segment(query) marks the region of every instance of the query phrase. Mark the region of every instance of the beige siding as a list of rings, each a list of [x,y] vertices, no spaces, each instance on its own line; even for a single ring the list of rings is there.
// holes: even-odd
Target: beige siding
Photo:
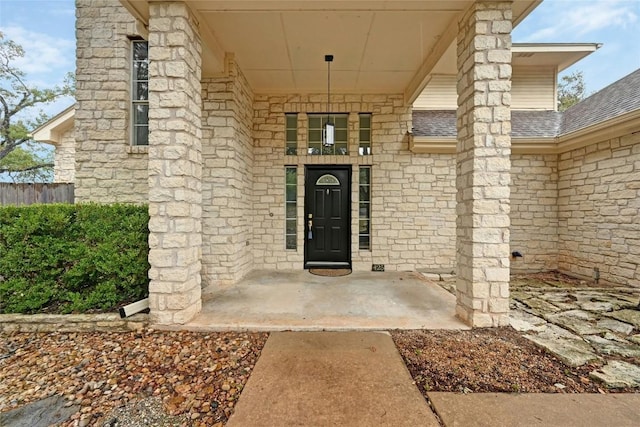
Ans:
[[[555,110],[555,70],[550,67],[541,67],[539,68],[514,68],[512,79],[512,109],[525,110]],[[456,75],[434,75],[428,84],[413,105],[414,110],[457,110]]]
[[[453,110],[457,109],[456,75],[434,75],[421,94],[413,104],[413,108],[417,110]]]
[[[515,109],[555,110],[555,69],[550,68],[514,68],[512,80],[512,108]]]

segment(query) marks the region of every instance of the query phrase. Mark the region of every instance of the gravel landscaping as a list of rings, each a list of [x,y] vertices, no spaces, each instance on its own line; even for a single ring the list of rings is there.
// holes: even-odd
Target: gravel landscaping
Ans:
[[[0,412],[4,412],[53,395],[65,396],[67,406],[79,405],[79,409],[63,426],[118,426],[155,425],[221,426],[227,421],[268,337],[263,333],[216,333],[164,332],[145,330],[139,332],[121,333],[22,333],[0,334]]]
[[[263,333],[217,333],[163,332],[146,330],[132,333],[17,333],[0,335],[0,412],[4,412],[53,395],[65,396],[67,406],[77,405],[78,410],[63,426],[224,426],[259,356],[268,335]],[[571,367],[552,356],[511,328],[497,328],[466,331],[393,331],[392,336],[420,391],[489,392],[602,393],[610,391],[588,376],[596,365]],[[638,389],[622,388],[615,391],[634,392]]]
[[[73,413],[61,426],[135,427],[140,426],[224,426],[230,416],[268,337],[267,333],[215,333],[169,332],[142,329],[135,332],[38,333],[0,332],[0,425],[8,412],[50,397],[66,413]],[[633,289],[596,288],[584,282],[554,274],[518,276],[513,281],[512,327],[461,331],[392,331],[392,337],[417,386],[427,399],[427,392],[591,393],[640,392],[640,383],[630,379],[640,378],[639,314],[632,305],[640,293]],[[452,288],[452,280],[438,283]]]

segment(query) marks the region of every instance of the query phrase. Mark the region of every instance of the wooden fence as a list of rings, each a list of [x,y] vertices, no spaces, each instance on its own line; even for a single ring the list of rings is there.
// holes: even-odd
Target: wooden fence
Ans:
[[[74,183],[32,183],[28,184],[0,183],[0,205],[27,205],[39,203],[74,203]]]

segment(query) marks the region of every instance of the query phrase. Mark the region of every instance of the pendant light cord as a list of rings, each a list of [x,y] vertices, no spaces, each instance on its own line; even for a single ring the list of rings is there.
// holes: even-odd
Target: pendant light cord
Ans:
[[[328,87],[327,91],[328,95],[327,100],[327,123],[329,123],[330,119],[330,67],[331,61],[327,61],[328,67]]]
[[[327,62],[328,68],[328,77],[327,82],[328,80],[327,89],[327,123],[329,123],[330,119],[330,84],[331,80],[330,65],[333,60],[333,55],[325,55],[325,61]]]

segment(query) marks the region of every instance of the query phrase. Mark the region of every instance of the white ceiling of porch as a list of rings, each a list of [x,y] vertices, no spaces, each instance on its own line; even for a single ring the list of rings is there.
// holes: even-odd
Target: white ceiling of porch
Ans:
[[[281,92],[293,90],[304,92],[326,91],[327,65],[324,61],[324,54],[333,54],[332,73],[332,89],[338,92],[359,92],[374,89],[378,92],[392,92],[401,93],[420,65],[428,55],[434,44],[456,14],[450,11],[425,12],[421,11],[408,11],[378,12],[352,10],[344,11],[235,12],[231,13],[206,12],[202,14],[216,34],[222,46],[228,51],[234,52],[239,63],[255,90],[270,92]],[[238,34],[235,28],[246,28],[246,32]]]
[[[455,40],[459,15],[471,4],[471,0],[349,0],[336,1],[316,0],[211,0],[207,1],[185,0],[198,19],[203,43],[203,77],[210,76],[222,70],[224,53],[233,53],[255,93],[325,93],[327,88],[327,65],[324,59],[324,54],[334,54],[334,60],[331,66],[331,93],[404,93],[406,98],[422,89],[429,73],[447,49]],[[513,4],[514,19],[517,23],[542,0],[516,0]],[[148,1],[120,0],[144,23],[148,23]]]

